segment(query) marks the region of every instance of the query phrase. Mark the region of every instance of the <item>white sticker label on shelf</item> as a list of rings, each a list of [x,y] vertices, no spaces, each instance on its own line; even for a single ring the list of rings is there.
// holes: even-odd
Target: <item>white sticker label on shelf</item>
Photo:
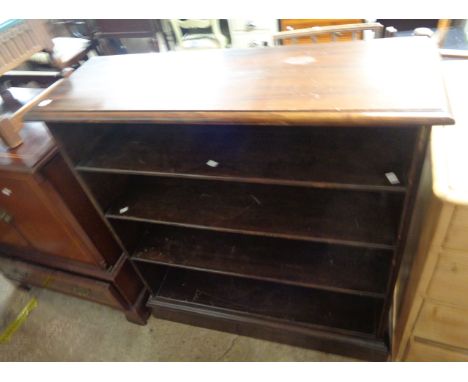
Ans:
[[[385,173],[385,175],[390,183],[393,185],[400,184],[400,182],[398,178],[394,172],[387,172],[389,173]]]
[[[1,190],[2,194],[7,195],[5,196],[10,196],[12,193],[11,189],[4,187],[6,188],[4,188]]]
[[[128,211],[129,209],[129,207],[124,207],[119,210],[120,214],[122,214]]]
[[[209,160],[205,163],[209,166],[212,167],[217,167],[219,163],[213,160]]]

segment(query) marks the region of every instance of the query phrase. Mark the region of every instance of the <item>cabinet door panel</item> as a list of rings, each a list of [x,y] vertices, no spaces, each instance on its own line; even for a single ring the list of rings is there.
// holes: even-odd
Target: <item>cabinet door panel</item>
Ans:
[[[11,223],[29,245],[39,251],[85,263],[105,266],[104,261],[100,261],[98,252],[89,242],[87,238],[81,231],[79,226],[74,220],[70,213],[52,187],[48,186],[47,182],[39,180],[28,174],[23,175],[5,173],[0,175],[0,208],[4,209],[12,218]]]

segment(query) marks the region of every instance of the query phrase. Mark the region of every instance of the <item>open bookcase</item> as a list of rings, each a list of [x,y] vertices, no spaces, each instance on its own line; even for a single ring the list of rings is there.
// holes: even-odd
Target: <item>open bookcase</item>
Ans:
[[[385,334],[394,259],[400,249],[401,225],[408,211],[407,197],[414,181],[427,134],[427,128],[405,127],[356,127],[250,126],[143,124],[137,126],[125,124],[52,124],[48,126],[68,150],[72,164],[128,252],[152,294],[148,303],[157,316],[191,322],[194,316],[207,318],[202,325],[229,330],[242,327],[242,333],[300,344],[307,343],[329,351],[340,342],[345,354],[381,359],[386,357]],[[393,185],[387,177],[392,172],[399,181]],[[80,137],[90,143],[85,145],[75,144]]]
[[[367,359],[386,360],[389,347],[389,310],[406,240],[431,125],[453,123],[446,109],[444,87],[437,73],[438,53],[427,39],[395,39],[260,49],[101,57],[91,59],[78,70],[51,97],[52,102],[29,116],[46,121],[74,172],[135,267],[151,294],[147,303],[156,317]],[[314,58],[303,65],[296,64],[303,55]]]

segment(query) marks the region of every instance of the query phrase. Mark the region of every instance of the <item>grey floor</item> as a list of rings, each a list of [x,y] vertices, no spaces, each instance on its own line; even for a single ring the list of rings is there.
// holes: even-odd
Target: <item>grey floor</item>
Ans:
[[[128,323],[122,313],[103,306],[46,290],[33,289],[29,292],[17,288],[0,274],[0,334],[34,295],[38,299],[38,304],[21,327],[12,336],[9,342],[0,343],[0,361],[352,361],[354,360],[335,355],[293,347],[231,334],[151,318],[146,326],[139,326]]]

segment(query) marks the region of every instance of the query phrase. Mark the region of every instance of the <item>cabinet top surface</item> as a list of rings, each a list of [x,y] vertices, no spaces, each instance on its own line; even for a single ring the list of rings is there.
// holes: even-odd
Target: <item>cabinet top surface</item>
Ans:
[[[41,163],[49,158],[55,150],[55,144],[44,123],[40,122],[26,122],[20,132],[23,143],[16,148],[12,149],[0,142],[0,171],[7,171],[33,172],[40,168]]]
[[[381,39],[341,43],[317,44],[238,50],[220,50],[159,53],[93,57],[52,93],[50,103],[44,107],[34,109],[27,118],[48,121],[129,121],[234,123],[325,124],[434,124],[451,123],[440,68],[440,58],[430,39],[414,37]]]
[[[44,123],[38,122],[25,122],[21,130],[20,135],[23,142],[20,146],[13,149],[10,148],[0,141],[0,170],[4,171],[22,171],[31,172],[35,171],[42,161],[47,159],[54,150],[55,144]],[[27,103],[33,98],[40,94],[45,89],[37,88],[24,88],[12,87],[8,89],[11,94],[19,103],[12,107],[7,105],[0,99],[0,115],[8,118],[13,114],[21,107]]]

